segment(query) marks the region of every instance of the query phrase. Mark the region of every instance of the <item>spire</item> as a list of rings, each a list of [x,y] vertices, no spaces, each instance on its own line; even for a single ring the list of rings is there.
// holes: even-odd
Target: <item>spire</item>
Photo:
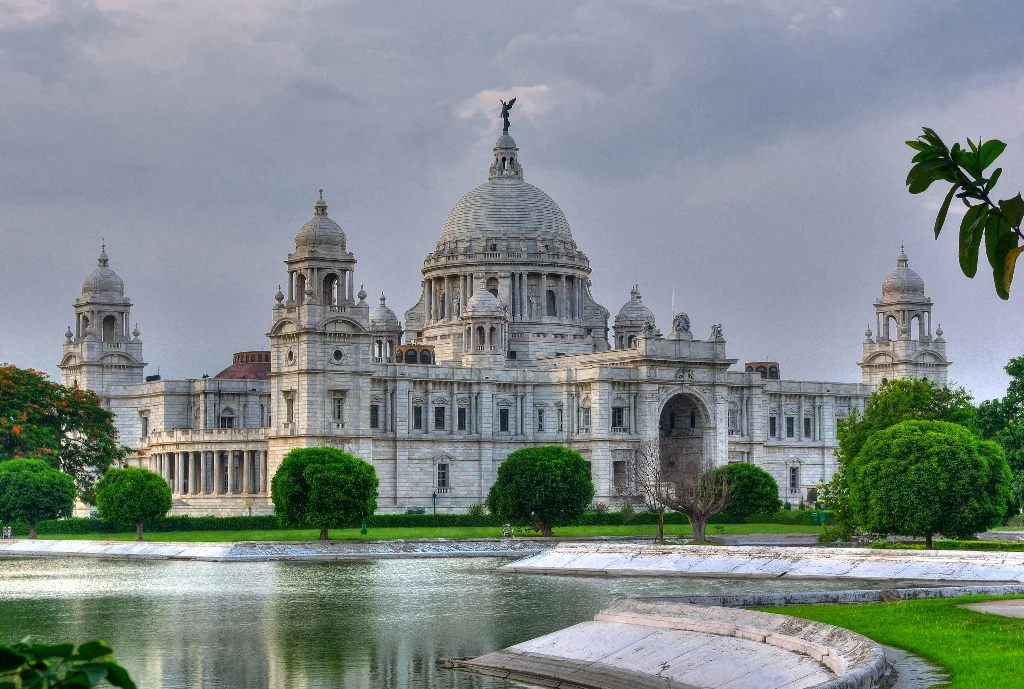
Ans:
[[[899,255],[897,259],[897,267],[908,267],[908,260],[903,243],[901,241],[901,250]]]
[[[314,216],[327,216],[327,205],[323,198],[323,190],[321,187],[319,190],[319,197],[314,205]]]
[[[109,263],[109,258],[105,250],[105,239],[103,239],[101,246],[101,251],[98,257],[98,261],[97,265],[100,267],[108,267]]]

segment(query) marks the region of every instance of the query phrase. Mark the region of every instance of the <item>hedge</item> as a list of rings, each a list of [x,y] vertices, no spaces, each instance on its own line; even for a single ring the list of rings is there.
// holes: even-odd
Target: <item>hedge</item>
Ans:
[[[994,541],[966,540],[934,540],[933,546],[935,550],[997,551],[1016,552],[1024,552],[1024,542]],[[910,550],[922,550],[926,546],[915,543],[901,543],[875,542],[870,546],[875,549]]]
[[[280,523],[275,515],[260,516],[207,517],[173,516],[145,522],[144,530],[148,532],[175,532],[239,530],[250,531],[281,529]],[[375,514],[366,520],[367,528],[500,527],[502,522],[492,515],[446,514]],[[38,535],[96,534],[134,532],[134,527],[121,528],[97,518],[71,518],[60,520],[40,521],[37,527]],[[758,515],[747,519],[745,523],[812,525],[811,510],[780,511],[773,515]],[[578,523],[582,526],[620,525],[624,523],[621,512],[586,512]],[[634,513],[628,523],[644,525],[657,523],[655,513],[643,511]],[[665,524],[687,524],[686,516],[677,512],[666,512]],[[14,526],[14,535],[28,535],[27,524],[18,524]],[[740,520],[722,518],[711,520],[712,524],[742,523]]]

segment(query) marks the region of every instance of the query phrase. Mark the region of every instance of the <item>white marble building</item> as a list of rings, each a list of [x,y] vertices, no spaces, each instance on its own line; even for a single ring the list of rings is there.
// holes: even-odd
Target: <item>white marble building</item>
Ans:
[[[372,308],[355,278],[355,261],[343,230],[328,214],[322,192],[286,260],[285,293],[279,290],[271,310],[269,350],[236,353],[233,364],[215,377],[174,381],[145,376],[140,332],[129,330],[131,304],[104,250],[75,303],[75,327],[67,331],[60,365],[63,383],[94,389],[115,414],[123,442],[138,450],[128,462],[161,472],[173,487],[175,514],[270,513],[269,480],[285,454],[294,447],[329,445],[343,448],[372,463],[380,479],[379,510],[398,511],[422,507],[455,512],[484,499],[502,460],[513,450],[532,445],[560,443],[579,450],[591,465],[598,500],[617,505],[632,491],[630,477],[634,448],[641,439],[673,436],[717,462],[754,462],[775,475],[786,502],[813,501],[815,488],[833,474],[837,419],[862,408],[868,395],[886,379],[912,375],[945,384],[948,364],[941,328],[932,335],[930,301],[902,251],[875,304],[877,337],[866,334],[860,383],[782,380],[777,362],[754,362],[736,369],[718,325],[707,340],[694,337],[686,314],[675,314],[669,334],[662,336],[636,285],[608,331],[610,312],[592,298],[590,260],[577,246],[564,213],[548,195],[525,180],[516,142],[506,132],[496,142],[486,181],[460,198],[445,221],[436,249],[423,260],[421,299],[405,312],[405,329],[382,295]]]

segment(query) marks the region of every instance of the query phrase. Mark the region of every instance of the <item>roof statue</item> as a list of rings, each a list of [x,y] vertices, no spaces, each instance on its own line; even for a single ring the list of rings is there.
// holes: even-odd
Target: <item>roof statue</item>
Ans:
[[[509,113],[516,101],[514,96],[510,101],[506,102],[501,99],[502,108],[500,116],[503,120],[503,133],[508,134],[510,124],[509,119]]]

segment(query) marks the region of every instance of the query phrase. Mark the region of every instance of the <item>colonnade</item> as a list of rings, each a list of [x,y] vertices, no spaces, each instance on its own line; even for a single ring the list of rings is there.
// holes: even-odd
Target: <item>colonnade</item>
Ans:
[[[307,276],[302,270],[288,270],[287,302],[301,304],[305,302],[307,286],[311,286],[314,293],[314,299],[318,299],[322,304],[329,306],[335,306],[354,303],[356,294],[354,287],[354,271],[350,269],[323,269],[311,268]]]
[[[510,319],[514,321],[535,321],[547,317],[575,320],[583,318],[583,279],[575,275],[529,271],[506,273],[500,280],[492,278],[498,285],[498,293],[505,292],[509,299]],[[434,322],[459,318],[462,309],[474,292],[476,281],[481,277],[481,273],[466,273],[428,278],[423,281],[423,298],[426,322]]]
[[[268,475],[267,452],[262,450],[207,450],[155,453],[149,454],[149,469],[161,475],[168,483],[173,495],[182,497],[208,495],[266,495],[268,491]]]

